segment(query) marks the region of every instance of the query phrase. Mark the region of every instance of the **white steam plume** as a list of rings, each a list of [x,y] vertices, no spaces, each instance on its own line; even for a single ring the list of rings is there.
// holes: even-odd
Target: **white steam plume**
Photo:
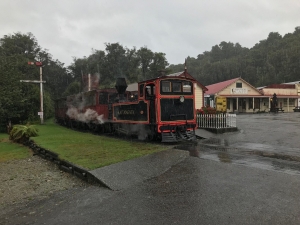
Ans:
[[[102,124],[105,122],[103,117],[103,113],[102,115],[99,115],[96,111],[91,109],[87,109],[84,113],[80,113],[77,108],[76,108],[73,106],[70,107],[69,107],[67,112],[65,113],[72,119],[74,119],[85,123],[94,122],[92,123]]]

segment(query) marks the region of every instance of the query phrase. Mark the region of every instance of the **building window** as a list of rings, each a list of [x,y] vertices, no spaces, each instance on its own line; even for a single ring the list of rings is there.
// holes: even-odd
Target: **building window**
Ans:
[[[242,88],[242,83],[236,83],[236,88]]]
[[[293,99],[289,99],[289,105],[288,103],[288,99],[283,99],[283,107],[288,107],[286,106],[293,107],[295,104],[295,100]],[[279,102],[278,106],[280,107],[280,102],[282,102],[282,99],[281,99],[277,102]]]

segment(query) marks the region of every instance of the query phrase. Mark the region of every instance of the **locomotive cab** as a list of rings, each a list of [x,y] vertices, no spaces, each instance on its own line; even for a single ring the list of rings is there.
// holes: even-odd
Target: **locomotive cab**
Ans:
[[[158,114],[157,129],[161,134],[162,142],[172,142],[180,140],[196,140],[195,132],[196,124],[195,104],[195,100],[194,83],[197,81],[182,77],[172,77],[166,76],[160,80],[159,84],[160,86],[158,94],[157,106],[158,110],[157,109]]]

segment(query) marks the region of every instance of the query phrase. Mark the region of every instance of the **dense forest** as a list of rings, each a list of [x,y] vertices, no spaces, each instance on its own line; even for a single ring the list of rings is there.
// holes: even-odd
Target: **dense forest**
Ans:
[[[269,33],[267,39],[259,41],[254,47],[250,49],[243,47],[238,43],[222,42],[218,45],[213,46],[210,52],[207,51],[198,55],[197,58],[189,57],[187,59],[188,72],[204,85],[208,85],[234,78],[241,77],[252,85],[256,87],[277,83],[282,83],[296,81],[300,80],[300,27],[296,27],[294,33],[289,33],[283,36],[276,32]],[[182,71],[183,65],[170,65],[169,70],[176,72]]]
[[[32,83],[21,83],[20,80],[39,80],[39,68],[33,65],[28,65],[28,61],[39,61],[43,63],[42,67],[44,84],[44,110],[45,118],[53,117],[53,100],[64,96],[77,93],[83,90],[82,80],[84,75],[89,74],[98,75],[100,79],[99,87],[113,87],[117,77],[126,77],[128,84],[158,76],[158,71],[163,69],[168,73],[183,71],[185,64],[169,65],[165,53],[152,51],[145,46],[138,49],[125,47],[119,43],[105,43],[105,50],[92,49],[90,56],[79,58],[73,58],[73,62],[67,66],[52,57],[48,50],[41,47],[33,34],[14,33],[0,38],[0,131],[10,119],[13,123],[19,123],[39,120],[37,113],[40,109],[39,85]],[[282,37],[279,33],[271,32],[265,40],[261,40],[251,49],[243,47],[238,43],[222,42],[218,45],[213,46],[211,50],[200,54],[196,58],[184,56],[190,74],[203,84],[207,85],[238,77],[242,78],[254,86],[262,86],[274,83],[290,82],[299,80],[300,62],[300,26],[293,33],[289,33]]]

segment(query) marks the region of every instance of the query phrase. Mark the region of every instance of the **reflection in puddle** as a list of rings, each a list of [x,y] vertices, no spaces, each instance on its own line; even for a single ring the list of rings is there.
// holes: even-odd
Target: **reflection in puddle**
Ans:
[[[295,162],[291,162],[287,163],[280,161],[274,161],[276,160],[272,161],[272,165],[275,170],[285,170],[294,171],[292,170],[296,171],[300,171],[300,164]]]
[[[220,162],[229,163],[231,163],[231,159],[229,154],[226,152],[219,152],[218,155]]]
[[[208,144],[213,144],[223,146],[229,146],[229,141],[227,139],[215,138],[211,138],[203,140],[202,139],[201,143]]]
[[[199,147],[197,143],[192,143],[194,144],[189,144],[181,145],[174,147],[177,149],[185,150],[189,151],[190,156],[195,157],[199,157]]]
[[[225,163],[247,166],[260,169],[275,171],[296,175],[300,175],[300,162],[296,162],[294,161],[277,159],[277,158],[262,157],[256,154],[236,154],[225,152],[218,152],[214,151],[208,152],[201,152],[200,150],[200,154],[199,158],[209,160]]]
[[[300,157],[298,156],[287,155],[283,153],[278,153],[274,152],[274,146],[264,144],[254,143],[239,143],[231,145],[229,148],[224,146],[229,146],[227,139],[215,139],[211,138],[197,143],[189,144],[185,143],[174,148],[189,151],[190,156],[199,158],[209,160],[225,163],[235,164],[240,165],[256,168],[281,172],[290,174],[294,174],[300,175]],[[290,150],[296,150],[291,148]]]
[[[199,157],[199,150],[197,148],[193,148],[195,149],[189,150],[190,156],[195,157]]]

